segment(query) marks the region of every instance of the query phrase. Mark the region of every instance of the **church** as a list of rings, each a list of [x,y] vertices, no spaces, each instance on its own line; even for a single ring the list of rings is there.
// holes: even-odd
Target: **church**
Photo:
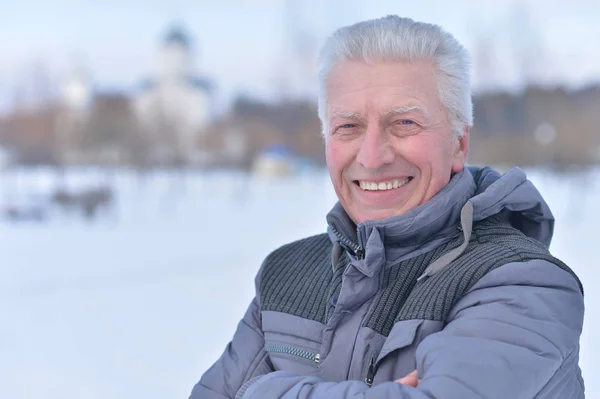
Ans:
[[[151,152],[150,161],[155,164],[159,164],[176,162],[191,165],[204,163],[199,146],[200,136],[206,133],[206,128],[213,118],[213,83],[208,79],[194,75],[193,52],[191,40],[181,26],[175,25],[165,34],[159,49],[156,76],[143,82],[141,89],[132,99],[135,112],[143,130],[148,136]]]
[[[207,156],[200,145],[210,123],[214,122],[214,85],[211,80],[195,74],[192,40],[181,25],[173,25],[161,38],[157,51],[157,57],[153,75],[142,80],[135,90],[110,92],[95,89],[92,76],[82,62],[75,63],[62,86],[60,111],[55,126],[59,162],[64,165],[83,164],[111,164],[115,165],[132,164],[159,166],[186,166],[205,165]]]

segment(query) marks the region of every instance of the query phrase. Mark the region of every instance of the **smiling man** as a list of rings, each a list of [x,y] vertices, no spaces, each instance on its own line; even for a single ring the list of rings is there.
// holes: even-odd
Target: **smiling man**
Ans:
[[[256,296],[221,358],[204,374],[192,392],[191,398],[436,398],[584,398],[584,389],[578,362],[584,310],[582,285],[569,267],[548,253],[554,221],[546,202],[518,167],[502,175],[489,168],[466,167],[472,114],[468,54],[453,37],[436,26],[393,16],[340,28],[325,44],[320,57],[321,94],[319,100],[328,169],[339,201],[327,216],[328,232],[279,247],[265,259],[256,279]]]
[[[448,113],[439,96],[434,62],[425,60],[369,63],[354,61],[344,62],[333,67],[325,84],[327,129],[325,133],[327,142],[327,162],[336,192],[344,209],[357,224],[367,220],[381,220],[404,213],[428,201],[448,183],[452,174],[463,170],[468,148],[468,126],[453,135]]]

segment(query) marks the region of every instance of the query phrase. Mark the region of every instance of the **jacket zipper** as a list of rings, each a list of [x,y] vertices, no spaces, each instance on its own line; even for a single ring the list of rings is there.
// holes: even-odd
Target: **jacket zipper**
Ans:
[[[310,352],[306,350],[290,346],[284,345],[266,345],[264,349],[268,352],[271,352],[287,354],[299,357],[305,359],[309,360],[318,364],[320,363],[321,359],[320,354]]]
[[[342,247],[349,251],[360,260],[364,259],[364,251],[360,243],[360,236],[358,234],[359,244],[354,243],[349,239],[341,234],[334,226],[330,224],[331,229],[339,240]]]
[[[369,364],[364,382],[370,387],[372,386],[375,374],[375,357],[372,357]]]
[[[360,227],[358,225],[357,227],[357,236],[358,244],[357,249],[358,247],[357,257],[360,259],[364,259],[365,253],[364,246],[362,242],[360,231]]]

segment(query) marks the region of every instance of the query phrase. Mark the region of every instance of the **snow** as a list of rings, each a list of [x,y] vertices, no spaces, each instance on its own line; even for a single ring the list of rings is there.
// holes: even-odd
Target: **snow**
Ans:
[[[0,220],[0,356],[0,398],[186,398],[199,377],[223,351],[254,293],[254,276],[265,256],[274,248],[292,240],[325,231],[325,215],[336,199],[325,172],[308,172],[303,175],[271,181],[230,172],[172,174],[164,172],[141,176],[125,171],[109,174],[97,170],[73,171],[61,177],[48,169],[28,171],[9,171],[0,176],[0,193],[17,190],[47,190],[59,183],[74,187],[99,181],[112,183],[117,187],[116,207],[95,221],[55,211],[46,222],[27,221],[18,223]],[[586,288],[586,314],[580,362],[590,398],[600,397],[600,384],[592,379],[592,369],[599,366],[600,344],[592,338],[600,334],[600,295],[592,289],[593,278],[599,274],[593,266],[598,241],[594,227],[600,225],[600,216],[594,209],[600,198],[600,170],[566,176],[539,170],[527,171],[549,203],[558,221],[551,251],[577,271]]]

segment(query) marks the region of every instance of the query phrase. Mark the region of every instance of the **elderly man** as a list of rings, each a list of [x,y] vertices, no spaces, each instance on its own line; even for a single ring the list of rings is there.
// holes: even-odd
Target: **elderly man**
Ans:
[[[579,343],[584,311],[582,286],[570,268],[548,252],[554,221],[547,204],[521,170],[515,169],[501,175],[488,168],[466,167],[472,112],[467,51],[451,35],[432,25],[390,16],[339,29],[326,43],[320,56],[321,86],[319,112],[323,125],[327,164],[339,202],[327,216],[328,233],[293,242],[276,250],[265,259],[256,279],[256,296],[222,356],[203,376],[192,392],[191,398],[406,398],[584,398],[584,387],[578,363]]]

